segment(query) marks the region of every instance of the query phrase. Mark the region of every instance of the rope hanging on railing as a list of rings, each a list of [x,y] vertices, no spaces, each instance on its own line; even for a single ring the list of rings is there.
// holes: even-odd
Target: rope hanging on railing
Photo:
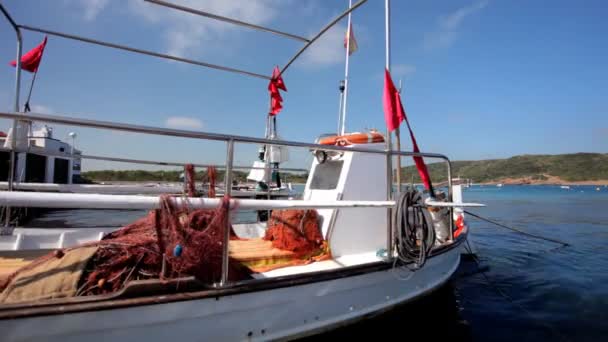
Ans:
[[[433,247],[435,242],[435,231],[428,214],[428,210],[423,205],[422,197],[421,193],[412,187],[408,187],[405,191],[401,193],[398,199],[395,211],[394,224],[394,230],[396,234],[396,244],[399,258],[402,262],[406,263],[415,262],[415,268],[419,268],[423,266]]]
[[[195,173],[195,169],[193,165],[194,164],[186,164],[184,168],[185,170],[184,175],[186,184],[185,184],[188,197],[194,197],[196,194],[195,183],[195,179],[194,177]]]
[[[208,197],[211,198],[215,198],[216,196],[215,188],[216,186],[217,172],[215,167],[213,166],[209,166],[207,172],[207,176],[209,184]]]

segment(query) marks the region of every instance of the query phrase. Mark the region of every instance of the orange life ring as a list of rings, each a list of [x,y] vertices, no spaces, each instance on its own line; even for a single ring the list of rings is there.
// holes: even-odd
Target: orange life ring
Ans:
[[[385,142],[383,135],[377,132],[369,132],[367,133],[353,133],[340,136],[332,136],[323,138],[319,140],[319,144],[324,145],[331,145],[346,146],[354,144],[380,143]]]

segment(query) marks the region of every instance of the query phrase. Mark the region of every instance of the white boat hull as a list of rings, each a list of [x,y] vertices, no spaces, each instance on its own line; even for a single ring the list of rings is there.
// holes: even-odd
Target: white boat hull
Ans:
[[[460,248],[453,248],[429,259],[424,267],[414,272],[405,267],[383,270],[335,279],[273,289],[184,301],[71,313],[0,320],[3,341],[88,341],[172,341],[261,340],[292,339],[328,330],[389,309],[436,289],[446,282],[456,270],[460,261]]]

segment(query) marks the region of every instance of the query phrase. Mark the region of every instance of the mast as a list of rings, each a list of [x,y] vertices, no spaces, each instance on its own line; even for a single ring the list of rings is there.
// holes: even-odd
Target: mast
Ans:
[[[341,112],[342,117],[341,120],[340,135],[345,135],[345,125],[347,104],[348,90],[348,76],[349,66],[350,46],[350,42],[352,33],[351,28],[351,20],[352,12],[349,12],[348,16],[347,31],[348,35],[348,39],[346,39],[345,64],[344,90],[343,94],[342,113]],[[349,10],[352,6],[352,0],[349,0]]]
[[[390,72],[391,67],[390,52],[390,0],[385,0],[385,26],[386,54],[386,70]],[[397,186],[397,192],[400,192],[401,188],[401,157],[397,155],[397,170],[396,174]],[[389,170],[386,171],[390,173],[388,189],[388,198],[390,199],[392,195],[392,157],[388,166],[389,166]],[[392,150],[392,142],[391,131],[387,129],[387,141],[387,149],[388,151]],[[400,151],[400,131],[398,125],[395,130],[397,146],[397,150]]]
[[[391,200],[393,196],[392,182],[392,156],[390,153],[392,149],[391,137],[391,133],[387,126],[386,143],[386,150],[388,151],[386,163],[387,181],[387,200]],[[386,68],[390,73],[390,0],[385,0],[385,44],[386,48],[385,52],[386,58]],[[390,260],[393,256],[393,240],[392,217],[392,211],[389,207],[387,210],[387,255]]]
[[[344,80],[340,80],[339,90],[340,92],[339,101],[338,122],[336,134],[340,135],[342,124],[342,109],[344,97],[344,91],[345,87]]]

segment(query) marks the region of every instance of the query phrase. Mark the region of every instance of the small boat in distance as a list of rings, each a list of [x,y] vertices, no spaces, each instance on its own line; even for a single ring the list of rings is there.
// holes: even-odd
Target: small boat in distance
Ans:
[[[563,185],[559,187],[562,189],[566,189],[566,190],[570,189],[570,186],[566,185]]]

